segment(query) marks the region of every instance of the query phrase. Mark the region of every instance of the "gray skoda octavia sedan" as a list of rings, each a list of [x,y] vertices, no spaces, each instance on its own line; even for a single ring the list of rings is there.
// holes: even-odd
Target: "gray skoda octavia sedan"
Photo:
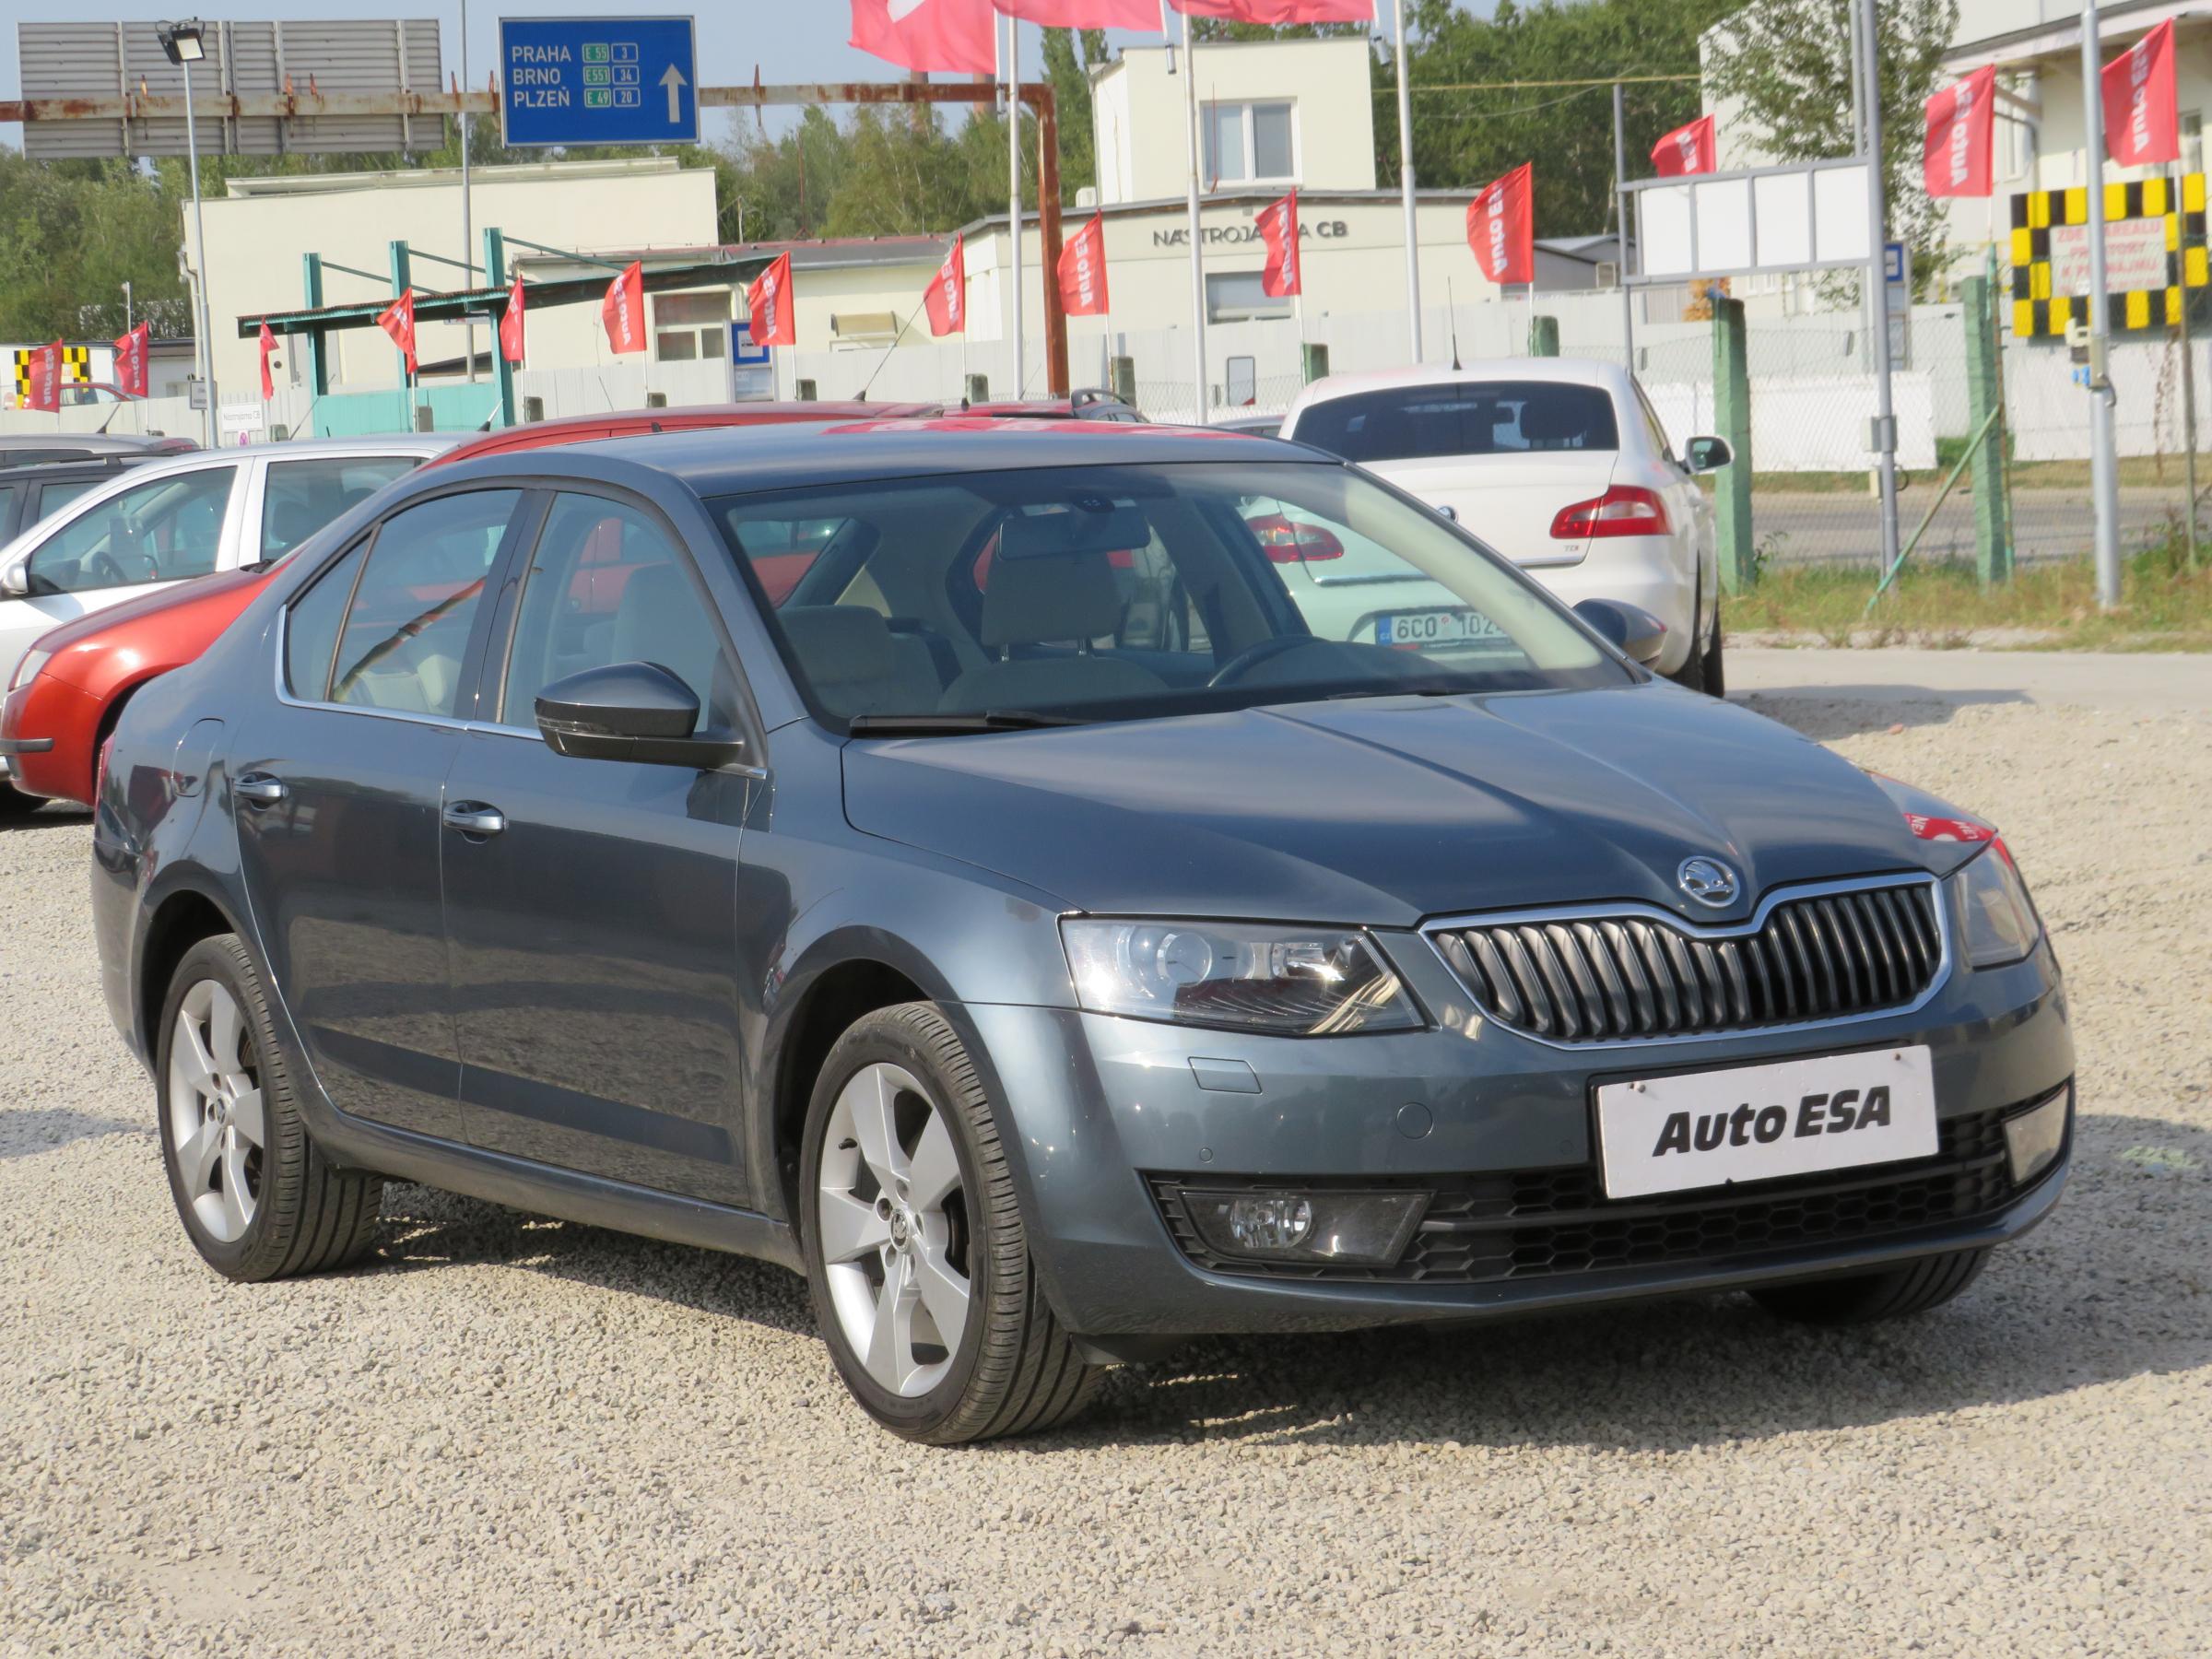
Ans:
[[[1784,1318],[1852,1322],[1933,1308],[2056,1204],[2068,1157],[2075,1065],[2060,971],[2010,853],[1983,823],[1747,712],[1654,679],[1655,623],[1620,605],[1566,611],[1477,538],[1357,469],[1259,437],[959,419],[644,437],[465,462],[400,482],[311,542],[199,663],[151,683],[124,715],[99,788],[94,888],[106,998],[153,1077],[167,1172],[188,1238],[217,1271],[243,1281],[340,1266],[370,1252],[385,1178],[775,1261],[806,1274],[833,1359],[864,1408],[902,1436],[953,1443],[1047,1428],[1080,1409],[1103,1371],[1200,1334],[1452,1324],[1673,1292],[1745,1289]]]

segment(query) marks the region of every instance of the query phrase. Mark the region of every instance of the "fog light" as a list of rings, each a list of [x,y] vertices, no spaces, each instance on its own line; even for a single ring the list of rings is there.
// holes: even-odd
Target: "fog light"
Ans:
[[[2070,1087],[2061,1089],[2042,1102],[2003,1122],[2013,1183],[2025,1185],[2055,1160],[2065,1142],[2071,1092]]]
[[[1225,1256],[1388,1265],[1399,1259],[1426,1208],[1430,1194],[1424,1192],[1339,1192],[1321,1190],[1229,1191],[1187,1189],[1182,1194],[1188,1218],[1209,1250]]]

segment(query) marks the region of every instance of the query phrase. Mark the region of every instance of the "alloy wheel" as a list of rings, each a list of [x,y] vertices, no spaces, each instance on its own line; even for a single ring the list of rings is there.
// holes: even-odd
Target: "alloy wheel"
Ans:
[[[267,1133],[254,1047],[237,1000],[228,988],[210,977],[191,985],[179,1006],[170,1049],[168,1103],[171,1141],[182,1190],[197,1221],[215,1241],[231,1244],[242,1238],[255,1213],[261,1191]]]
[[[845,1340],[876,1383],[893,1394],[911,1398],[926,1394],[946,1378],[968,1324],[971,1297],[971,1230],[959,1161],[946,1115],[913,1075],[897,1065],[879,1062],[864,1066],[845,1084],[828,1116],[819,1162],[818,1217],[820,1244],[830,1299]]]

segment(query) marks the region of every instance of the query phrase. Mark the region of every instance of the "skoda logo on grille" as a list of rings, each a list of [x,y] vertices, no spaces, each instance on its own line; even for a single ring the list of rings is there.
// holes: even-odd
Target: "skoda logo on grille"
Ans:
[[[1715,859],[1700,856],[1685,860],[1677,869],[1677,885],[1692,900],[1712,908],[1723,908],[1733,902],[1739,892],[1738,877],[1730,866]]]

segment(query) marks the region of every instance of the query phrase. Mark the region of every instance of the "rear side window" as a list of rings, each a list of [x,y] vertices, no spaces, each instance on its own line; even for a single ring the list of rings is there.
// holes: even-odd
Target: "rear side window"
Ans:
[[[322,458],[272,463],[267,470],[258,557],[265,560],[280,558],[394,479],[418,466],[420,457],[394,455]]]
[[[288,687],[294,697],[310,701],[328,700],[333,658],[340,625],[368,548],[365,539],[324,572],[290,607],[286,634],[286,668]]]
[[[28,522],[34,523],[50,516],[88,492],[97,485],[107,481],[104,477],[80,479],[45,482],[40,488]]]
[[[1611,452],[1618,449],[1618,432],[1610,394],[1601,388],[1555,382],[1492,382],[1380,390],[1319,402],[1300,414],[1294,437],[1357,463],[1555,452]]]
[[[383,521],[376,535],[340,626],[327,701],[450,718],[455,715],[465,650],[485,583],[523,492],[504,488],[439,497],[405,509]]]

